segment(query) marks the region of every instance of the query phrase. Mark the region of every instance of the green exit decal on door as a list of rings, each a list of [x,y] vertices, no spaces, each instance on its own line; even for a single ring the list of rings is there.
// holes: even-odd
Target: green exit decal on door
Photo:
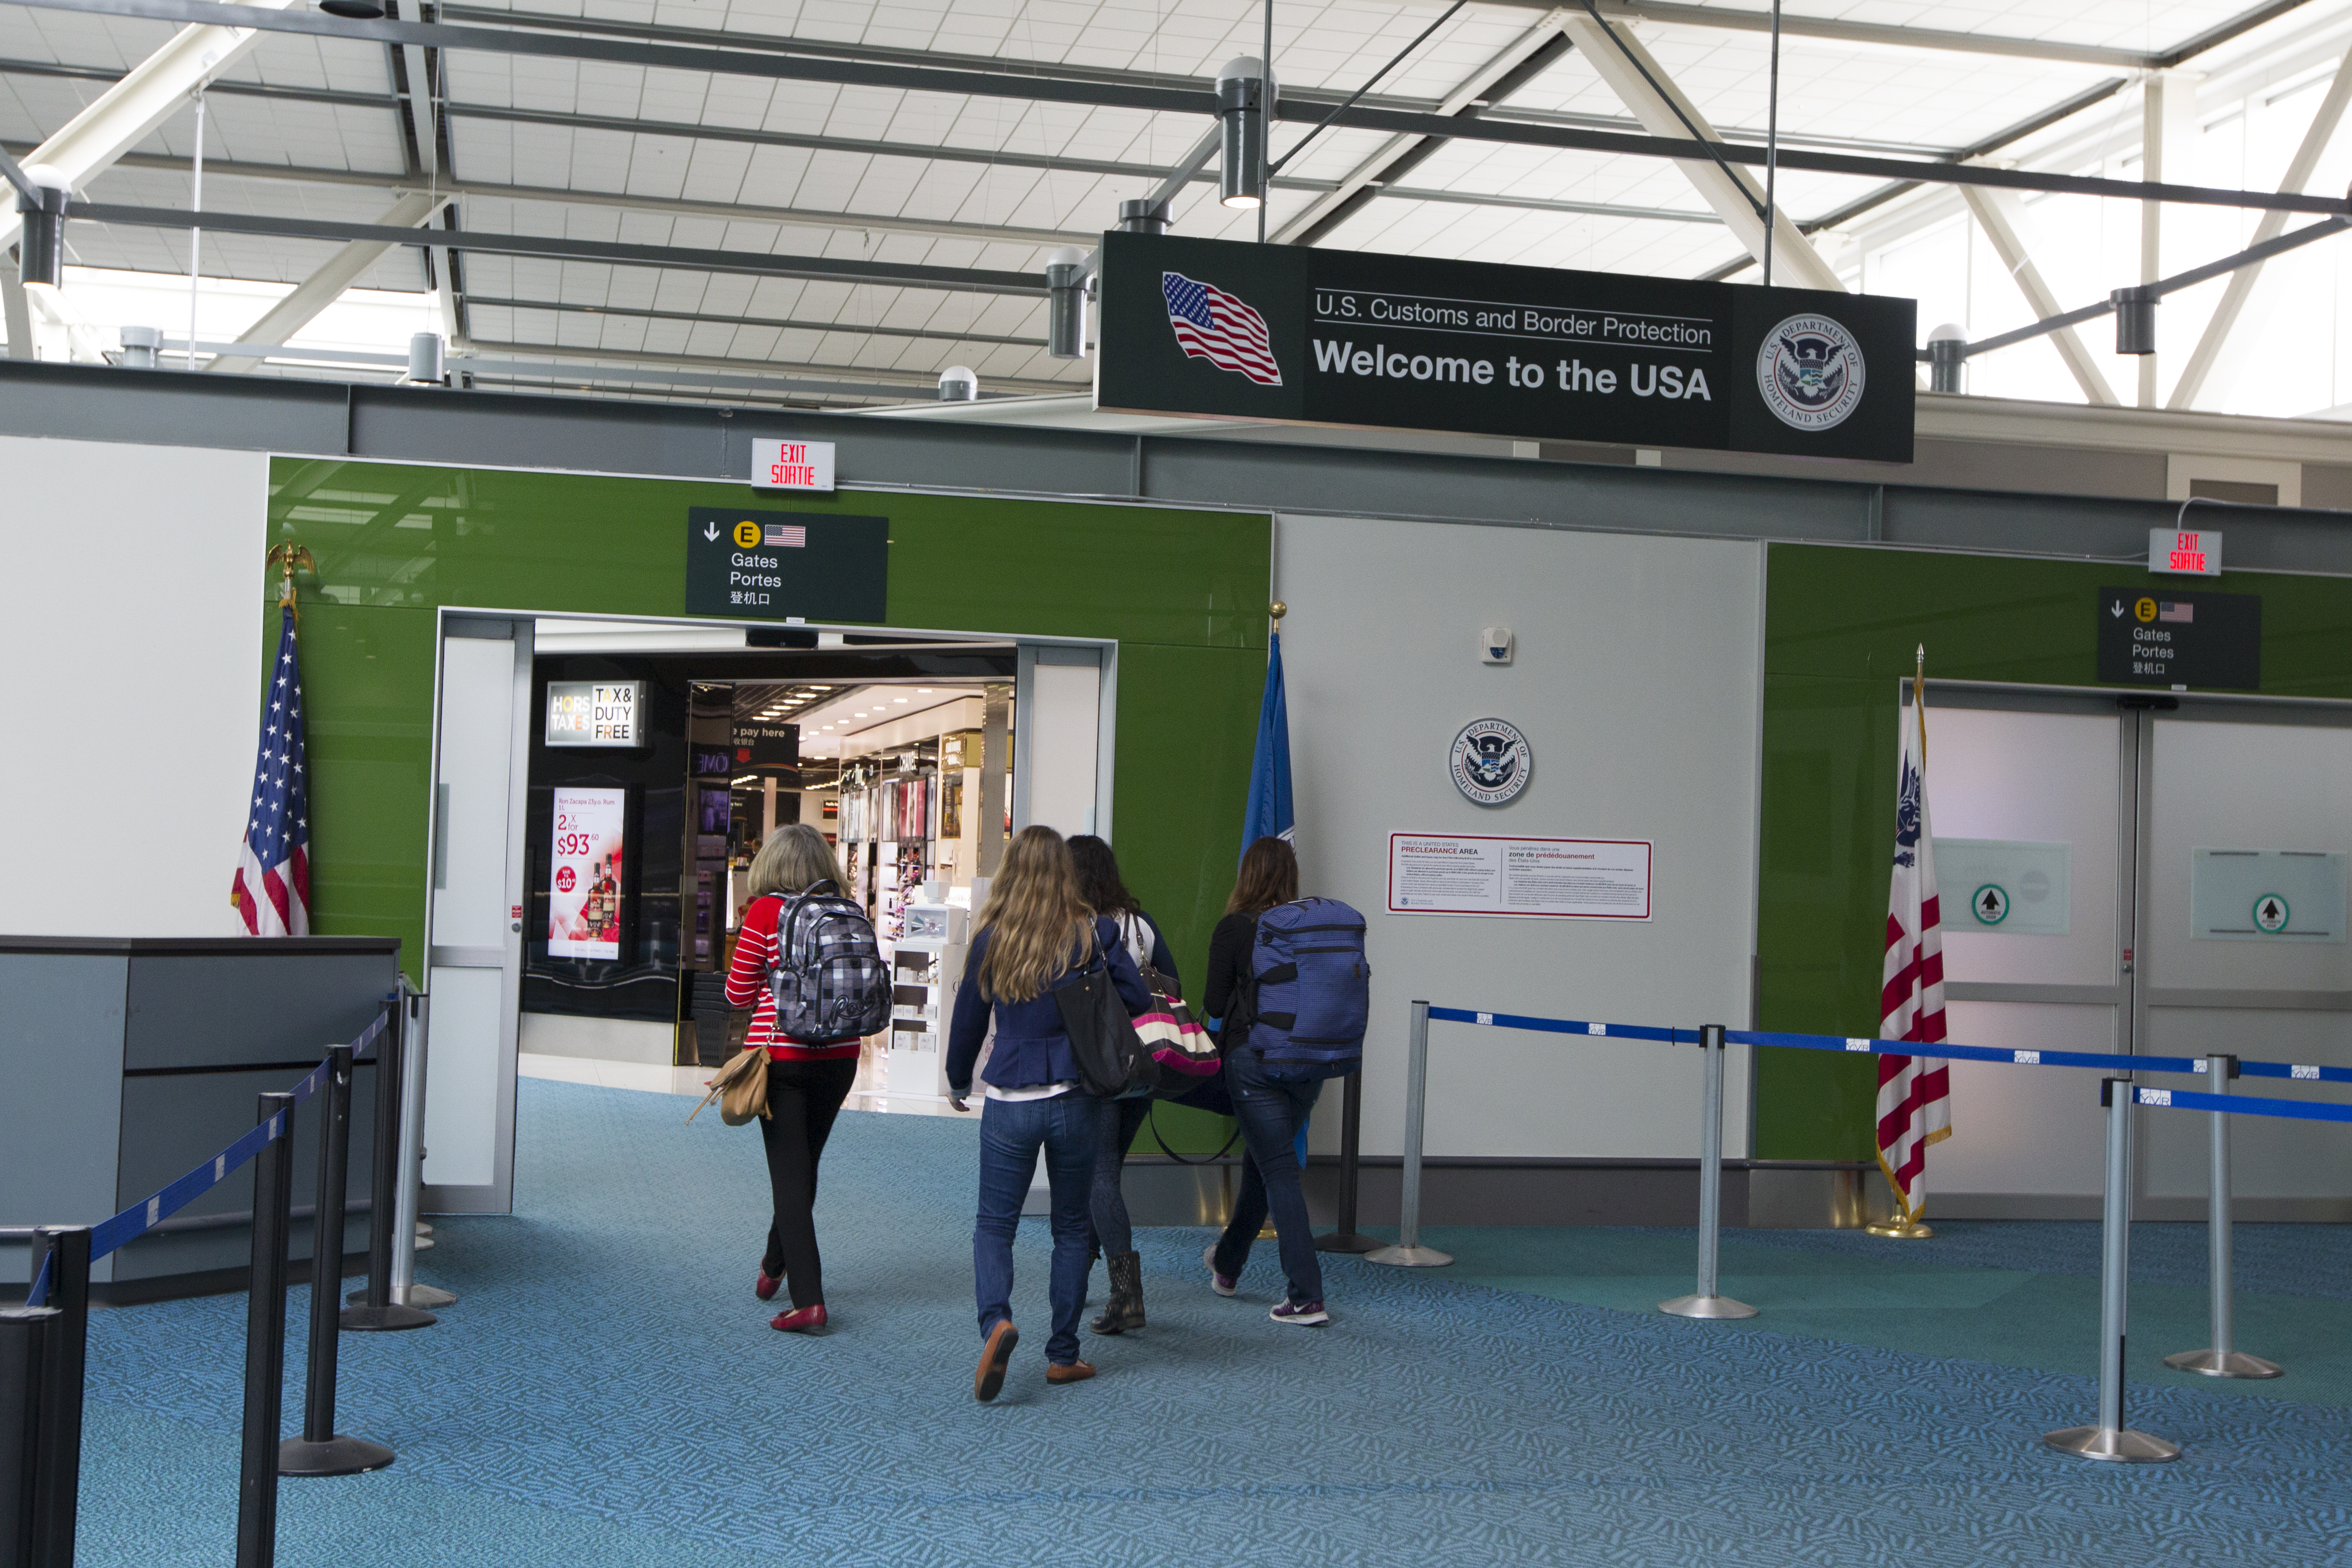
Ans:
[[[2192,850],[2190,910],[2193,937],[2202,940],[2341,943],[2346,940],[2347,855],[2330,851],[2198,847]]]
[[[2071,845],[2062,843],[1937,837],[1934,841],[1934,857],[1939,888],[1944,890],[1944,931],[2020,936],[2065,935],[2071,929]]]

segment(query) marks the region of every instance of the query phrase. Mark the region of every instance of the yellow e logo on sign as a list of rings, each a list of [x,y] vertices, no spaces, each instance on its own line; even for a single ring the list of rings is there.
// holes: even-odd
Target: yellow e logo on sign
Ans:
[[[744,549],[753,548],[761,544],[761,531],[759,524],[753,521],[746,520],[738,523],[733,530],[733,537],[738,546]],[[2144,616],[2142,619],[2152,618],[2153,609],[2151,605],[2147,616]]]
[[[2151,623],[2156,619],[2158,611],[2157,602],[2151,597],[2143,596],[2137,600],[2135,605],[2135,613],[2137,619],[2143,623]]]

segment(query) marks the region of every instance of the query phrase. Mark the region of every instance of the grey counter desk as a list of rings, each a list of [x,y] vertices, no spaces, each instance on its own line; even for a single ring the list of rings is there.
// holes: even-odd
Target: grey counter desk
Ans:
[[[95,1223],[154,1193],[252,1127],[257,1093],[289,1089],[337,1042],[348,1041],[366,1026],[397,983],[398,941],[385,938],[194,939],[0,937],[0,1296],[28,1281],[32,1226]],[[97,1264],[93,1294],[119,1301],[241,1288],[249,1257],[253,1179],[250,1163],[159,1227]],[[355,1070],[351,1151],[351,1215],[342,1253],[365,1253],[376,1076],[370,1061]],[[295,1116],[293,1256],[310,1258],[320,1100],[312,1100]]]

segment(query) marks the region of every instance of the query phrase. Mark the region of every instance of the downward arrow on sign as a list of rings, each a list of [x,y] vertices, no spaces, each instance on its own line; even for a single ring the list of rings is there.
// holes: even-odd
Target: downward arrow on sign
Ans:
[[[715,542],[719,535],[719,531],[715,522],[706,525],[705,537],[707,542]],[[2116,612],[2120,615],[2120,605]]]
[[[2111,616],[2117,618],[2121,617],[2124,613],[2124,606],[2118,602],[2111,606]]]

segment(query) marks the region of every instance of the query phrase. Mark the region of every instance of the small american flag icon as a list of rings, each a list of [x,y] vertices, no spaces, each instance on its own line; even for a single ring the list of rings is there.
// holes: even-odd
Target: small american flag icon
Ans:
[[[2160,602],[2158,619],[2162,622],[2193,623],[2194,605],[2190,602]]]
[[[806,543],[806,529],[804,525],[780,524],[770,523],[764,526],[763,545],[772,548],[804,548]]]

